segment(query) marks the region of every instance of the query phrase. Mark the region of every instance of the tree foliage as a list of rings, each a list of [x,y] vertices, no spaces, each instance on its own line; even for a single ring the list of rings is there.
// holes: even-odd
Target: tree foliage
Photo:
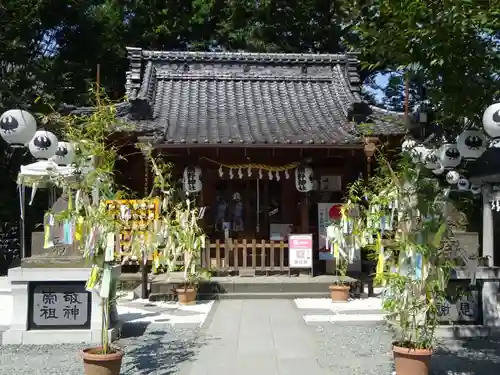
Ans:
[[[404,70],[414,84],[425,88],[426,97],[434,107],[444,125],[449,125],[461,118],[478,119],[482,114],[486,106],[490,105],[500,94],[500,4],[499,0],[358,0],[345,5],[349,9],[350,27],[357,32],[357,39],[353,45],[362,51],[367,66],[376,70],[380,69],[393,71]]]

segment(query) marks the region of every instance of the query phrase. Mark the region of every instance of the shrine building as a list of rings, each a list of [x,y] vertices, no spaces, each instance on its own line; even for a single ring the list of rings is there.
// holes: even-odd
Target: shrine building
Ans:
[[[342,203],[345,188],[351,181],[368,176],[374,169],[374,145],[388,143],[396,146],[406,131],[404,115],[370,106],[362,99],[356,54],[292,54],[147,51],[139,48],[127,48],[130,65],[126,82],[127,101],[118,105],[118,114],[133,125],[134,138],[122,151],[128,160],[117,162],[117,180],[142,195],[149,193],[152,182],[151,172],[144,158],[135,148],[135,142],[152,144],[156,152],[174,165],[175,179],[182,179],[185,191],[195,198],[202,212],[202,224],[210,240],[201,261],[217,270],[237,273],[247,269],[268,272],[288,272],[289,266],[287,237],[292,233],[313,234],[314,261],[315,269],[321,272],[324,268],[325,226],[339,214],[337,205]],[[78,109],[75,113],[81,113],[92,109]]]

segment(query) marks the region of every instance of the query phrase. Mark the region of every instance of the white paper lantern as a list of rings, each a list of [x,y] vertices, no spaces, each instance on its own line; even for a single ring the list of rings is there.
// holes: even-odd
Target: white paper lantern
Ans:
[[[58,142],[57,151],[56,149],[55,155],[51,158],[59,165],[69,165],[74,161],[75,155],[75,150],[74,145],[68,142]]]
[[[446,176],[446,180],[450,185],[454,185],[457,184],[460,178],[460,175],[455,171],[449,171]]]
[[[481,186],[479,185],[471,184],[470,189],[470,191],[473,193],[471,194],[477,195],[481,193]]]
[[[435,170],[441,166],[439,159],[435,150],[430,150],[429,152],[425,153],[423,163],[424,161],[424,167],[428,169]]]
[[[418,145],[417,144],[415,140],[411,139],[406,139],[402,144],[402,150],[405,152],[409,152],[414,148]]]
[[[458,190],[462,191],[466,191],[469,190],[470,184],[469,180],[467,178],[463,177],[461,177],[457,182],[457,186]]]
[[[432,170],[432,173],[436,175],[442,175],[445,171],[445,169],[439,161],[438,163],[439,165],[437,169]]]
[[[312,181],[313,172],[312,168],[305,166],[300,166],[295,169],[295,179],[296,189],[300,192],[308,192],[313,190],[313,179]]]
[[[0,116],[0,135],[5,141],[13,146],[19,147],[27,145],[33,137],[36,132],[37,125],[34,117],[28,112],[23,110],[15,109],[7,111]]]
[[[48,159],[55,155],[56,150],[57,152],[58,142],[57,137],[51,132],[43,130],[38,130],[35,134],[31,140],[28,145],[30,152],[35,158],[40,159]]]
[[[495,103],[487,108],[483,114],[482,121],[484,130],[492,139],[500,138],[500,103]]]
[[[439,148],[438,153],[439,160],[445,169],[457,167],[460,163],[462,158],[460,153],[456,145],[447,143],[448,144],[444,144]]]
[[[461,155],[463,159],[468,160],[474,160],[479,158],[486,150],[488,141],[486,135],[482,131],[476,130],[466,130],[457,137],[457,148]]]
[[[200,192],[202,188],[202,184],[201,177],[202,173],[200,168],[196,166],[192,167],[191,166],[184,169],[183,177],[183,181],[184,191],[188,193],[195,193]]]

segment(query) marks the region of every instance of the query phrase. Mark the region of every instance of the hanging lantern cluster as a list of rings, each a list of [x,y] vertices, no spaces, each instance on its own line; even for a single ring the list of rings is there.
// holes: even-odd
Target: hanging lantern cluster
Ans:
[[[183,187],[185,192],[189,194],[194,193],[199,193],[202,189],[202,183],[201,179],[202,173],[201,168],[197,166],[189,166],[184,169],[183,178]]]
[[[442,145],[436,150],[429,149],[412,139],[406,139],[402,144],[402,150],[410,155],[413,161],[432,171],[436,175],[441,175],[446,173],[445,179],[449,185],[456,185],[456,189],[460,191],[469,191],[476,195],[481,193],[481,186],[471,184],[469,180],[465,177],[460,175],[455,169],[460,165],[462,161],[471,161],[476,160],[481,157],[488,147],[500,147],[500,103],[495,103],[487,108],[484,113],[482,120],[484,132],[480,130],[472,129],[465,130],[457,138],[455,143],[446,143]]]
[[[44,130],[37,130],[37,124],[35,118],[28,111],[17,109],[5,111],[0,117],[0,136],[13,147],[27,147],[32,155],[39,160],[46,160],[50,159],[54,161],[59,165],[68,165],[72,163],[74,159],[75,153],[74,147],[67,142],[58,142],[57,138],[52,132]]]

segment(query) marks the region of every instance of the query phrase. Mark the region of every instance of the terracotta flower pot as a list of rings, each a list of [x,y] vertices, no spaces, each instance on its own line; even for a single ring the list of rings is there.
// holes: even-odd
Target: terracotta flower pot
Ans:
[[[346,285],[329,285],[331,300],[334,302],[347,302],[349,297],[350,286]]]
[[[393,345],[393,351],[396,375],[428,375],[429,373],[430,362],[432,353],[432,349],[410,349]]]
[[[197,292],[196,289],[192,288],[186,288],[188,289],[182,288],[180,288],[175,290],[178,298],[178,302],[181,304],[186,305],[195,304],[196,302],[196,296]]]
[[[116,350],[116,352],[107,354],[99,354],[102,349],[101,347],[95,347],[93,348],[89,348],[82,350],[80,354],[83,359],[84,365],[84,371],[85,375],[119,375],[123,356],[124,356],[124,352],[120,350]]]

